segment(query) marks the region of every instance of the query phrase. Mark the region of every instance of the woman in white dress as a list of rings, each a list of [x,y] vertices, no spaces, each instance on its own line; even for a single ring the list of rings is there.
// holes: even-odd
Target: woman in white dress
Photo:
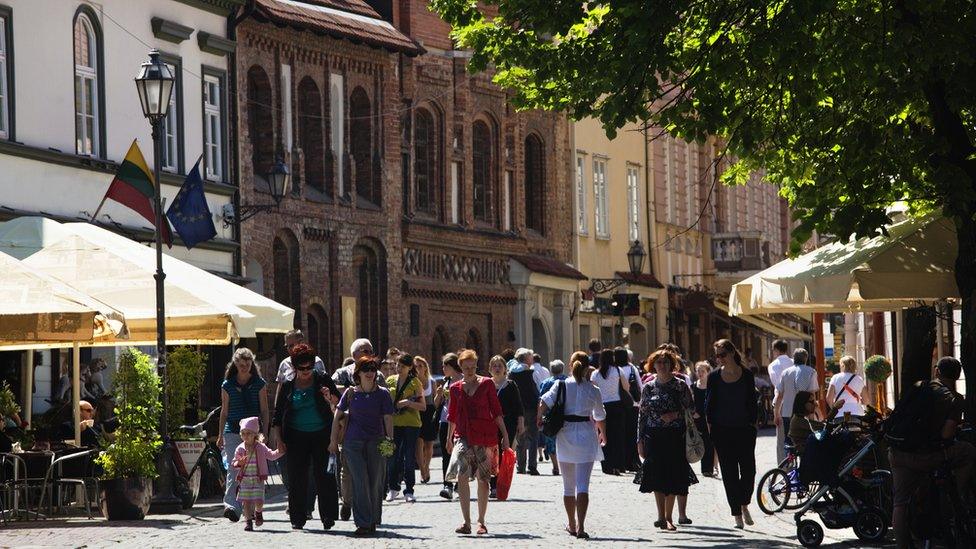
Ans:
[[[588,379],[589,357],[585,352],[575,352],[570,361],[572,377],[554,384],[541,399],[538,416],[540,424],[544,414],[555,405],[562,387],[565,423],[556,436],[556,448],[564,486],[564,504],[568,519],[567,533],[584,540],[590,538],[585,529],[585,520],[588,507],[588,488],[594,462],[603,460],[602,445],[606,444],[605,424],[606,414],[600,390]]]

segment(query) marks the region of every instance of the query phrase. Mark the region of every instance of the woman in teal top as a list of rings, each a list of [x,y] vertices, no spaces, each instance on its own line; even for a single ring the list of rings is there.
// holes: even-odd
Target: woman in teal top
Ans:
[[[329,530],[338,518],[338,493],[335,475],[327,474],[328,446],[332,428],[333,408],[338,401],[338,391],[330,376],[314,371],[315,353],[307,344],[299,344],[291,349],[292,364],[295,370],[294,380],[284,382],[278,393],[272,425],[281,445],[287,445],[286,464],[290,481],[288,487],[289,513],[293,529],[302,529],[308,516],[307,511],[311,506],[309,485],[301,481],[310,477],[309,466],[318,498],[320,516],[324,529]]]
[[[240,518],[241,507],[237,499],[238,469],[231,465],[236,448],[242,442],[238,432],[241,419],[248,417],[260,417],[262,434],[267,434],[269,417],[266,382],[261,376],[255,361],[255,355],[248,349],[243,347],[236,350],[232,360],[227,367],[221,389],[222,401],[219,421],[223,431],[218,435],[217,446],[222,449],[224,461],[227,468],[226,487],[224,498],[224,516],[235,523]]]

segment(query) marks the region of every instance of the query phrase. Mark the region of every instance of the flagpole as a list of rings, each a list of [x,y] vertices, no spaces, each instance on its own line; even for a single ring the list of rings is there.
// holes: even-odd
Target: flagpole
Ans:
[[[96,219],[108,197],[108,193],[106,193],[95,212],[92,216],[91,220],[90,222],[94,223]]]

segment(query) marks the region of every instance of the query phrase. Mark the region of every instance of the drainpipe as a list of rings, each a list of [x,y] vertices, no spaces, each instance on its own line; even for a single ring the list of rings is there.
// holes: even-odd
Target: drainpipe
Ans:
[[[643,120],[644,150],[645,212],[647,223],[647,255],[649,272],[659,280],[655,273],[655,258],[657,251],[655,244],[654,233],[656,225],[656,212],[652,205],[654,197],[654,186],[651,180],[651,156],[650,151],[651,141],[649,137],[649,119]],[[658,335],[660,328],[658,320],[660,316],[659,312],[662,305],[667,311],[668,301],[668,295],[665,288],[663,300],[658,300],[654,312],[656,316],[653,323],[653,341],[658,343]],[[670,321],[669,328],[670,334]]]

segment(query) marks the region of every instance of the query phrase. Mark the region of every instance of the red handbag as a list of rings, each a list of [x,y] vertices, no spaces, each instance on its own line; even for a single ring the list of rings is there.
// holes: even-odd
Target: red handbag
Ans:
[[[514,450],[508,448],[502,453],[500,461],[496,487],[497,491],[497,499],[502,501],[507,500],[510,488],[512,483],[516,461],[516,455]]]

